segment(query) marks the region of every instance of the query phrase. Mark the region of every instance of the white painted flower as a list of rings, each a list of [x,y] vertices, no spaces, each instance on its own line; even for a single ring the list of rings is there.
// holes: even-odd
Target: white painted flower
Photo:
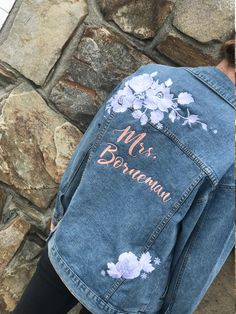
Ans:
[[[117,264],[111,263],[107,264],[109,269],[108,272],[109,275],[114,278],[120,278],[121,276],[126,279],[133,279],[139,276],[140,275],[141,267],[136,255],[131,252],[123,252],[119,257],[118,262]]]
[[[131,252],[125,252],[120,255],[118,259],[118,264],[117,262],[116,267],[120,273],[121,273],[123,278],[130,279],[132,279],[137,277],[140,275],[141,267],[136,255]]]
[[[102,276],[105,276],[106,274],[105,270],[102,270],[101,273]]]
[[[191,124],[195,123],[199,121],[199,119],[198,115],[190,114],[189,110],[187,109],[188,116],[187,117],[183,123],[183,125],[187,124],[191,126]]]
[[[137,93],[141,93],[147,90],[152,86],[153,82],[153,78],[151,75],[147,74],[143,74],[132,78],[128,83],[129,87],[135,92]]]
[[[157,71],[155,72],[154,72],[150,74],[152,76],[150,77],[154,77],[159,73]]]
[[[165,80],[165,85],[168,87],[172,85],[173,83],[174,82],[170,79],[169,78],[166,82]]]
[[[173,110],[172,110],[169,115],[169,117],[172,122],[173,124],[177,116],[175,111]]]
[[[136,98],[133,102],[133,109],[138,110],[136,109],[141,109],[143,107],[143,103],[138,99]]]
[[[159,124],[158,122],[156,126],[157,128],[158,129],[163,129],[163,124],[159,122]]]
[[[145,107],[146,108],[151,110],[155,110],[158,109],[158,105],[157,100],[158,100],[156,95],[156,91],[153,89],[149,89],[146,93],[146,97],[144,101],[143,102],[143,103]]]
[[[122,275],[116,267],[116,264],[112,263],[107,263],[107,267],[108,267],[107,273],[113,278],[121,278],[122,276]]]
[[[172,123],[173,123],[182,119],[185,121],[181,125],[189,125],[190,127],[194,124],[201,124],[203,130],[208,131],[207,124],[200,121],[198,115],[191,114],[187,107],[187,116],[180,113],[182,109],[178,105],[188,105],[194,102],[193,96],[188,92],[182,92],[175,96],[170,92],[170,86],[172,86],[173,82],[171,78],[167,79],[164,83],[160,83],[159,80],[153,78],[157,75],[157,71],[150,74],[142,74],[132,78],[126,82],[124,88],[117,91],[117,93],[107,102],[106,109],[110,115],[111,110],[118,113],[126,112],[128,108],[133,109],[132,116],[139,121],[141,125],[146,125],[149,121],[155,125],[158,129],[163,129],[163,124],[159,122],[165,119],[164,112],[168,113],[168,116]]]
[[[146,114],[139,110],[137,110],[133,112],[132,111],[132,115],[135,119],[139,119],[141,124],[141,125],[145,125],[148,121],[148,118]]]
[[[174,95],[170,93],[170,89],[167,87],[162,83],[163,84],[158,84],[155,90],[153,89],[147,90],[146,92],[147,98],[144,102],[147,107],[151,105],[153,103],[155,103],[156,106],[152,108],[148,108],[151,109],[157,109],[157,108],[162,111],[168,112],[168,108],[169,108],[173,105],[173,101],[172,100]]]
[[[156,257],[154,260],[154,264],[157,265],[159,265],[161,262],[159,257]]]
[[[151,256],[149,252],[145,253],[143,253],[140,259],[140,261],[139,261],[143,271],[147,273],[148,273],[152,272],[155,268],[152,266],[151,261]]]
[[[151,262],[151,256],[149,252],[143,253],[140,258],[139,261],[135,254],[131,252],[125,252],[119,255],[118,261],[116,264],[111,262],[107,263],[108,268],[107,272],[112,278],[116,278],[133,279],[148,273],[150,273],[155,269],[152,263]]]
[[[208,124],[202,123],[201,124],[203,129],[207,131],[208,130],[207,125]]]
[[[130,89],[127,87],[126,86],[123,90],[119,90],[112,98],[111,97],[110,104],[115,112],[125,112],[128,108],[132,106],[133,101],[135,101],[135,97],[134,96]]]
[[[194,102],[193,98],[191,94],[186,92],[182,92],[178,95],[178,99],[177,102],[182,105],[189,104],[193,102]]]
[[[163,112],[159,110],[154,110],[156,111],[152,111],[150,115],[151,121],[154,124],[156,124],[163,120],[164,116]]]
[[[146,273],[142,273],[140,277],[143,279],[146,279],[147,278],[147,274]]]

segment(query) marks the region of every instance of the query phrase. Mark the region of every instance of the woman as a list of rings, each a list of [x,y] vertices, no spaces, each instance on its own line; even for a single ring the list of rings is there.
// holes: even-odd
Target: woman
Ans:
[[[234,40],[229,40],[222,47],[221,62],[215,67],[181,67],[177,68],[155,64],[144,65],[130,76],[124,79],[111,93],[94,118],[73,155],[61,180],[51,223],[51,232],[35,273],[12,314],[54,314],[66,313],[79,302],[84,305],[80,313],[111,313],[116,314],[131,313],[162,314],[166,313],[185,314],[193,312],[221,268],[234,245],[234,86],[235,82],[234,59]]]

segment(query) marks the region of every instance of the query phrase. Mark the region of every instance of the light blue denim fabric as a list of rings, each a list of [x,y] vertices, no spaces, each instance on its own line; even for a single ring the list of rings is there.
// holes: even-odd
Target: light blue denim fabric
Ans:
[[[149,64],[141,67],[134,73],[126,78],[112,91],[95,116],[76,149],[60,182],[52,219],[56,227],[47,237],[50,261],[67,287],[84,306],[93,313],[130,314],[142,313],[149,314],[186,314],[193,313],[234,246],[234,198],[235,194],[234,163],[234,85],[225,74],[215,67],[176,67],[154,64]]]

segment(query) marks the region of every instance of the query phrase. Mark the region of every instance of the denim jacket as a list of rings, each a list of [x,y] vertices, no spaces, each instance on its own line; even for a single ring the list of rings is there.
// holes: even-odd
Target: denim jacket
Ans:
[[[174,67],[152,63],[140,67],[136,72],[122,80],[102,104],[74,152],[59,185],[52,220],[56,227],[47,238],[50,259],[55,269],[72,294],[92,313],[129,314],[143,313],[148,314],[161,313],[184,314],[193,313],[201,299],[224,263],[234,245],[234,99],[234,85],[222,71],[215,67]]]

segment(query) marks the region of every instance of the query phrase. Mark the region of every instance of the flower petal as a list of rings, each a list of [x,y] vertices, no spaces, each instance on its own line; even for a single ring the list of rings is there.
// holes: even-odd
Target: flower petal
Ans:
[[[159,73],[157,71],[155,72],[154,72],[150,74],[152,76],[150,77],[154,77]]]
[[[137,99],[135,99],[133,103],[133,108],[136,109],[141,109],[143,105],[141,101]]]
[[[143,125],[147,124],[148,120],[148,118],[146,114],[144,114],[141,116],[140,123],[141,121],[141,125]]]
[[[155,110],[157,111],[152,111],[151,114],[150,119],[151,117],[151,121],[154,125],[155,124],[161,121],[162,119],[163,121],[164,116],[163,112],[159,111],[161,110]]]
[[[137,93],[141,93],[145,91],[150,88],[153,83],[153,78],[148,74],[143,74],[132,78],[128,83],[130,88]]]
[[[142,268],[142,270],[148,273],[152,272],[155,268],[152,266],[151,261],[151,256],[149,252],[145,253],[143,253],[139,261],[140,264]]]
[[[131,252],[123,252],[119,257],[119,261],[116,265],[116,267],[119,273],[121,273],[123,278],[128,279],[133,279],[139,276],[140,275],[141,267],[137,258],[136,255]]]
[[[199,120],[198,115],[195,115],[193,114],[188,117],[188,121],[191,123],[194,123]]]
[[[166,82],[165,80],[165,85],[168,87],[172,85],[173,83],[173,81],[169,78]]]
[[[121,278],[122,274],[118,271],[115,264],[113,263],[107,263],[108,268],[107,273],[113,278]]]
[[[201,124],[203,129],[207,131],[208,130],[207,125],[208,124],[202,123]]]
[[[176,116],[176,112],[173,110],[172,110],[169,115],[169,117],[173,124],[174,120],[175,122]]]
[[[132,112],[132,116],[136,119],[140,119],[142,115],[142,111],[138,110],[134,110],[136,111]]]

